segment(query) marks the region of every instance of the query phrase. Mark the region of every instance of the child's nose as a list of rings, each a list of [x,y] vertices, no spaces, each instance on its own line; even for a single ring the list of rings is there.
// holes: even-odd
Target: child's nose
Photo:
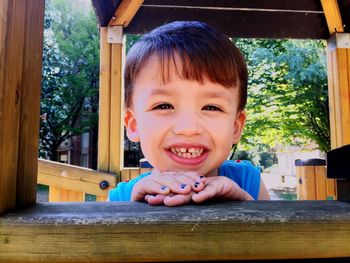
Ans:
[[[174,125],[173,128],[174,133],[178,135],[191,136],[201,134],[203,131],[203,126],[202,126],[198,117],[196,114],[188,112],[184,112],[180,117],[179,115]]]

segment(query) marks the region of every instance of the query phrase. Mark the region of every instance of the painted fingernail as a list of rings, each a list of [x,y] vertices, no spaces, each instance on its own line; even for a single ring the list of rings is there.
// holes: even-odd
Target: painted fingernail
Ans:
[[[200,176],[200,179],[203,179],[204,177],[205,176]]]
[[[161,190],[167,190],[169,188],[167,186],[163,186],[162,185]]]
[[[182,184],[179,186],[183,189],[188,185],[186,184]]]
[[[201,183],[199,182],[195,182],[194,185],[195,188],[197,188],[197,186]]]

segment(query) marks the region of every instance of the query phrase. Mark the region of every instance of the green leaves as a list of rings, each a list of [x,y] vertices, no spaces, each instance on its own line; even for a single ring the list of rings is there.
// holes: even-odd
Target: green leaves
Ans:
[[[61,143],[73,136],[83,133],[97,126],[99,59],[99,35],[95,16],[91,10],[82,8],[76,5],[73,1],[51,0],[46,3],[43,61],[41,105],[41,117],[39,155],[42,157],[57,160],[57,150]]]
[[[247,108],[248,119],[242,142],[247,145],[267,144],[272,147],[278,144],[298,144],[307,143],[311,141],[316,143],[322,151],[330,150],[330,144],[327,76],[325,61],[324,41],[298,40],[282,40],[238,39],[236,43],[246,56],[249,72],[249,85],[248,92],[249,96]]]

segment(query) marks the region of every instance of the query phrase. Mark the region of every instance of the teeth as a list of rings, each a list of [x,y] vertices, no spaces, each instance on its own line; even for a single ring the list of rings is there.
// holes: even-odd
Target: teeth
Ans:
[[[203,153],[204,149],[202,148],[196,148],[192,147],[188,149],[187,149],[183,147],[177,147],[175,148],[170,148],[171,152],[182,158],[187,158],[187,159],[191,158],[195,158],[199,156]]]

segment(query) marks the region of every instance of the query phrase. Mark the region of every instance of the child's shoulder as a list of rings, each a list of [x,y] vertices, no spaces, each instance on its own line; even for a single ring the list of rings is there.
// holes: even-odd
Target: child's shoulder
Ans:
[[[239,160],[228,160],[224,161],[221,167],[228,168],[232,168],[232,167],[236,168],[245,169],[257,168],[257,167],[253,165],[250,161],[246,160],[241,160],[237,159]]]

